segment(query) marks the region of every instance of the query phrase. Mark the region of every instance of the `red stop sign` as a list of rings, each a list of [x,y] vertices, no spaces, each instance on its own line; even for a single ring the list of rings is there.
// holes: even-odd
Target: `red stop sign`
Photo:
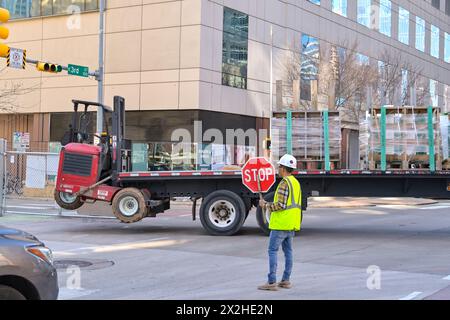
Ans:
[[[252,158],[246,163],[242,169],[242,179],[243,183],[248,189],[254,193],[263,192],[263,193],[268,192],[275,182],[276,180],[275,173],[275,169],[273,165],[266,159],[262,157],[257,158]],[[260,190],[258,186],[258,179],[259,177]]]

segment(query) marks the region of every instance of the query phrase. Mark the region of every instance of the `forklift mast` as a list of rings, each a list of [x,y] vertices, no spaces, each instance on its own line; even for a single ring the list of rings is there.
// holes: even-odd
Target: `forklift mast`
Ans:
[[[112,150],[113,148],[112,157],[113,179],[115,181],[114,177],[123,172],[129,172],[132,170],[131,155],[131,141],[126,139],[125,140],[126,130],[126,125],[125,118],[126,120],[125,109],[125,98],[118,96],[114,96],[114,108],[112,126]]]

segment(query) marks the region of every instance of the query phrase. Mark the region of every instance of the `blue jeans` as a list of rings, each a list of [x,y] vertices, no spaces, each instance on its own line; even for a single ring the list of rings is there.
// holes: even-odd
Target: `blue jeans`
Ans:
[[[280,245],[281,245],[285,256],[285,268],[284,273],[282,279],[284,281],[289,281],[291,275],[293,264],[293,252],[292,248],[293,238],[295,234],[295,231],[284,231],[272,230],[270,234],[269,245],[268,249],[269,257],[269,266],[268,283],[276,283],[277,260],[277,256]]]

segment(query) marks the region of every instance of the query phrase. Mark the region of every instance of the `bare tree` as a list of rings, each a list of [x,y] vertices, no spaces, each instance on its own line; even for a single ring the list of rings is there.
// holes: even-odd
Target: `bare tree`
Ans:
[[[411,88],[416,88],[416,105],[425,105],[429,96],[429,82],[424,80],[426,79],[421,76],[423,69],[404,60],[400,54],[393,54],[385,48],[380,57],[378,81],[377,83],[378,93],[378,104],[393,104],[402,106],[411,104]]]
[[[357,51],[358,43],[355,42],[350,45],[343,43],[339,45],[321,46],[320,59],[316,59],[312,57],[301,54],[299,48],[292,47],[283,63],[283,69],[285,88],[291,88],[295,80],[305,81],[302,68],[302,64],[307,58],[309,66],[317,69],[318,89],[318,94],[334,97],[334,102],[335,108],[339,110],[354,122],[359,122],[360,114],[364,108],[368,86],[375,85],[377,78],[376,69],[366,63],[360,61]],[[311,110],[311,101],[301,100],[300,105],[300,110]],[[301,89],[305,89],[303,85]]]
[[[354,42],[350,45],[343,43],[338,46],[331,46],[331,55],[329,61],[325,62],[329,67],[323,70],[329,69],[329,71],[320,75],[322,82],[330,86],[327,92],[331,92],[334,86],[335,94],[335,108],[343,114],[343,118],[350,122],[359,123],[362,113],[366,110],[367,88],[374,85],[377,80],[377,73],[375,68],[369,64],[369,61],[364,60],[363,56],[358,54],[358,43]]]
[[[10,82],[5,82],[3,88],[0,88],[0,113],[16,113],[20,108],[17,102],[17,98],[24,95],[28,94],[38,89],[38,85],[27,87],[21,82],[14,80],[8,81]],[[0,72],[1,73],[4,69],[1,69]]]
[[[301,48],[296,45],[292,45],[290,49],[286,52],[285,57],[282,61],[281,65],[283,73],[283,97],[289,97],[291,101],[299,99],[293,99],[294,90],[293,89],[294,85],[298,82],[300,87],[301,96],[305,95],[308,87],[311,87],[311,82],[318,79],[320,71],[315,77],[312,70],[319,70],[322,66],[320,59],[303,53]],[[300,99],[298,107],[291,105],[291,107],[296,107],[301,111],[308,111],[312,109],[312,104],[310,100]]]
[[[321,50],[320,59],[316,59],[302,55],[300,49],[294,46],[290,49],[283,63],[284,87],[291,91],[295,80],[303,78],[302,62],[308,59],[310,64],[314,64],[318,71],[317,77],[319,81],[318,93],[335,97],[335,108],[340,111],[344,120],[358,124],[362,115],[367,109],[368,91],[371,90],[372,105],[388,104],[405,105],[411,104],[411,88],[416,88],[416,105],[424,105],[429,97],[429,84],[422,75],[422,69],[404,60],[401,55],[395,55],[386,49],[380,56],[379,63],[369,63],[369,58],[358,53],[358,41],[352,43],[344,42],[337,45],[323,46]],[[311,110],[311,101],[300,100],[300,110]]]
[[[301,64],[302,60],[301,55],[301,48],[293,44],[290,49],[286,53],[285,57],[282,61],[282,66],[284,79],[283,80],[287,86],[292,86],[294,81],[300,79],[301,75]]]

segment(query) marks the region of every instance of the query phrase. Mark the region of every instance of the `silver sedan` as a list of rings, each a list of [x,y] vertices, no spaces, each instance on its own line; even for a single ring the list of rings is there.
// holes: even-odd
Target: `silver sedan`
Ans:
[[[0,300],[56,300],[59,292],[57,277],[57,272],[53,264],[52,251],[34,236],[25,232],[0,226]]]

